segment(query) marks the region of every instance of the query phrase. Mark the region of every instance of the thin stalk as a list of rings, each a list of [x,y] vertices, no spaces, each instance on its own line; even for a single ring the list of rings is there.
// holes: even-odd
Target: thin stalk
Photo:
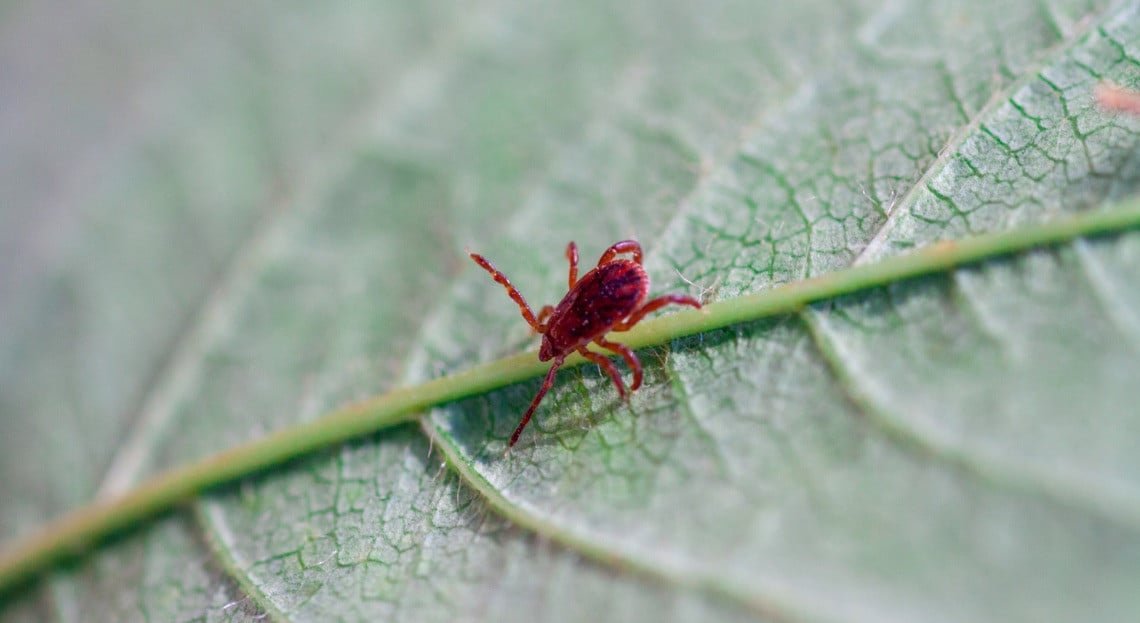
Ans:
[[[417,419],[424,410],[540,375],[548,368],[532,351],[499,359],[417,385],[392,391],[337,410],[311,422],[292,426],[195,462],[157,475],[117,498],[91,503],[45,525],[39,532],[9,544],[0,553],[0,597],[63,559],[85,552],[106,537],[166,511],[204,491],[250,475],[311,452]],[[809,304],[1042,246],[1088,236],[1113,233],[1140,227],[1140,199],[1107,209],[1089,212],[1048,223],[954,241],[942,241],[914,252],[867,265],[858,266],[744,296],[709,304],[703,310],[682,312],[644,322],[622,336],[622,342],[636,349],[664,344],[675,339],[737,324],[795,312]],[[578,356],[566,359],[565,366],[579,365],[586,360]]]

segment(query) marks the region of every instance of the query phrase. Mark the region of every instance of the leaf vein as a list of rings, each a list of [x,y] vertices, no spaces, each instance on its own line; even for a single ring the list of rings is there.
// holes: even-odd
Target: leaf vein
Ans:
[[[1082,477],[1056,473],[1045,473],[984,452],[980,452],[937,433],[931,429],[924,429],[888,409],[874,390],[858,380],[856,368],[844,351],[841,341],[834,338],[822,312],[800,314],[823,359],[849,399],[875,428],[899,447],[920,457],[937,459],[969,476],[992,486],[1048,500],[1083,513],[1094,515],[1129,529],[1140,531],[1140,502],[1124,493],[1102,492],[1102,488]]]

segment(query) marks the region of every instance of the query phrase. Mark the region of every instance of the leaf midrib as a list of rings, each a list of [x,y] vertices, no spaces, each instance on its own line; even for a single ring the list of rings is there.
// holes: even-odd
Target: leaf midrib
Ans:
[[[270,237],[273,231],[277,229],[276,224],[294,212],[288,211],[290,201],[282,200],[280,204],[271,207],[267,212],[269,222],[262,226],[257,227],[249,239],[241,245],[235,261],[221,276],[210,297],[204,303],[199,314],[193,316],[199,320],[192,322],[184,338],[177,341],[171,361],[170,373],[162,373],[163,381],[156,385],[143,404],[149,404],[153,401],[158,403],[157,409],[162,409],[163,386],[170,384],[177,386],[180,375],[191,373],[193,369],[200,361],[193,356],[195,352],[194,347],[207,343],[214,322],[222,323],[230,301],[227,297],[227,293],[237,293],[229,296],[238,296],[242,290],[239,286],[256,273],[259,260],[264,258],[261,239]],[[920,180],[929,178],[935,166],[944,166],[949,160],[943,158],[943,154],[927,169]],[[893,225],[895,213],[904,211],[897,207],[892,214],[876,234],[876,239]],[[902,200],[901,206],[907,206],[906,202],[922,184],[916,183]],[[599,559],[613,562],[613,552],[599,552]],[[761,601],[755,604],[755,608],[765,611],[770,610],[770,604]],[[128,454],[129,441],[116,456],[115,463],[119,462],[119,457]],[[139,444],[153,439],[156,431],[151,431],[152,435],[139,438]],[[140,421],[144,420],[147,412],[144,407],[138,415]],[[301,171],[309,171],[319,168],[314,165],[306,165]],[[704,587],[716,593],[722,589],[715,586]],[[311,184],[316,184],[316,177],[304,177]],[[868,249],[870,242],[855,260],[858,261]],[[131,475],[131,479],[137,476],[138,464]],[[1066,42],[1070,45],[1080,36],[1075,36]],[[994,98],[998,102],[1002,102],[1006,98]],[[984,113],[980,111],[978,125]],[[349,124],[345,126],[351,128],[356,124]],[[1054,46],[1053,51],[1057,48],[1067,46]],[[987,105],[982,111],[989,110]],[[306,185],[304,181],[299,188]],[[336,140],[333,145],[339,144]],[[472,481],[467,484],[474,485]],[[370,110],[371,106],[364,109]],[[1029,75],[1035,75],[1036,71]],[[202,334],[198,336],[200,330]]]
[[[89,548],[109,534],[157,514],[205,490],[323,448],[419,418],[425,409],[487,392],[543,373],[547,367],[531,351],[476,366],[414,386],[394,389],[382,395],[338,409],[314,421],[283,428],[266,436],[155,476],[122,497],[86,506],[55,520],[38,533],[8,545],[0,554],[0,595],[64,557]],[[671,340],[737,324],[800,311],[807,304],[961,266],[1085,236],[1115,234],[1140,227],[1140,198],[1109,209],[1083,214],[1057,222],[934,245],[913,253],[705,306],[705,311],[682,312],[645,321],[624,335],[623,342],[637,349],[665,344]],[[577,355],[565,361],[564,367],[580,365],[587,360]],[[612,554],[603,557],[608,561],[617,560]]]
[[[1106,494],[1089,482],[1077,477],[1067,478],[1017,463],[964,444],[942,439],[894,414],[889,407],[876,401],[871,392],[864,391],[845,365],[840,346],[821,323],[824,312],[814,307],[806,307],[799,315],[827,367],[851,402],[884,437],[904,451],[936,459],[974,478],[992,485],[1050,499],[1067,507],[1095,514],[1105,519],[1133,529],[1140,527],[1140,500]],[[856,266],[882,256],[883,248],[896,224],[926,194],[935,194],[929,185],[957,157],[966,141],[978,131],[985,131],[984,122],[1008,102],[1020,110],[1009,98],[1041,77],[1041,72],[1116,16],[1118,12],[1109,8],[1096,20],[1082,20],[1060,41],[1042,52],[1038,61],[1029,67],[1022,76],[994,93],[970,122],[949,139],[936,158],[890,212],[888,219],[851,263]]]
[[[575,527],[564,528],[498,491],[473,463],[469,463],[457,441],[426,418],[421,423],[426,434],[440,446],[446,458],[466,484],[482,494],[492,508],[510,520],[590,558],[611,565],[620,564],[667,583],[696,589],[743,605],[758,614],[780,620],[805,616],[804,604],[785,603],[771,596],[758,595],[754,587],[735,586],[724,577],[703,575],[669,567],[646,557],[645,551]],[[1019,470],[1008,464],[984,460],[965,448],[944,447],[933,440],[924,439],[870,401],[845,372],[815,320],[819,311],[807,305],[794,313],[802,319],[828,368],[854,406],[865,413],[887,440],[910,453],[916,450],[991,485],[1019,490],[1046,497],[1086,512],[1092,512],[1133,529],[1140,527],[1140,505],[1090,495],[1076,483],[1054,483],[1031,470]],[[929,185],[959,154],[962,147],[1011,96],[1038,78],[1042,69],[1052,64],[1117,13],[1106,9],[1098,20],[1084,20],[1052,46],[1042,50],[1037,60],[1018,77],[997,90],[966,124],[956,131],[909,189],[886,210],[888,217],[850,263],[851,268],[863,265],[880,253],[898,222],[930,190]],[[673,216],[674,222],[684,214],[683,208]],[[635,349],[642,346],[623,339]],[[700,192],[698,185],[689,198]],[[748,139],[742,135],[737,146]],[[702,176],[703,183],[713,176]]]
[[[1061,37],[1056,44],[1042,51],[1037,62],[1029,66],[1021,77],[1010,81],[1000,89],[996,90],[972,118],[967,116],[967,122],[949,138],[936,157],[904,194],[886,210],[888,218],[852,260],[851,265],[860,265],[873,258],[880,253],[889,236],[902,216],[906,215],[924,193],[931,192],[929,186],[932,180],[946,168],[959,154],[966,141],[980,130],[987,119],[1021,89],[1039,78],[1041,70],[1053,63],[1062,55],[1115,15],[1115,11],[1105,10],[1099,21],[1086,20],[1079,23],[1068,33],[1068,37]],[[959,112],[966,113],[959,104]]]
[[[758,594],[754,587],[739,586],[724,577],[674,567],[647,556],[645,552],[579,526],[567,528],[553,522],[533,508],[503,494],[464,452],[455,438],[434,424],[430,418],[422,418],[421,427],[446,458],[466,485],[479,492],[492,508],[508,519],[547,538],[600,563],[636,571],[659,581],[700,591],[741,605],[759,614],[777,619],[797,618],[811,610],[809,606]],[[832,288],[835,276],[844,277],[885,267],[887,271],[918,257],[936,259],[963,253],[975,259],[954,262],[953,268],[993,258],[998,254],[973,255],[972,247],[979,242],[1003,238],[1009,240],[1031,231],[1042,233],[1047,229],[1093,216],[1085,214],[1075,218],[1033,228],[934,244],[920,251],[790,284],[768,291],[707,306],[711,309],[737,301],[767,300],[772,293],[790,292],[796,300],[773,301],[763,309],[702,327],[701,331],[689,330],[701,317],[700,312],[683,312],[647,321],[625,335],[622,342],[637,349],[665,344],[672,339],[784,314],[808,318],[802,311],[807,304],[890,284],[938,271],[918,271],[888,278],[872,278],[849,282],[850,288],[817,297],[810,294],[815,287]],[[1140,227],[1140,199],[1127,205],[1099,214],[1112,220],[1121,219],[1119,223],[1103,228],[1102,233],[1119,232],[1126,228]],[[968,469],[952,456],[929,454],[974,477],[986,476],[983,480],[991,485],[1012,486],[1020,483],[989,476],[985,470]],[[1020,252],[1045,244],[1045,238],[1037,238],[1036,243],[1007,249],[1011,252]],[[1139,525],[1114,513],[1109,518],[1134,529]],[[860,396],[847,393],[859,408],[867,408]],[[564,368],[585,363],[578,357],[566,361]],[[896,436],[884,433],[888,441],[905,446]],[[533,377],[546,369],[539,363]],[[914,444],[906,448],[914,452]]]

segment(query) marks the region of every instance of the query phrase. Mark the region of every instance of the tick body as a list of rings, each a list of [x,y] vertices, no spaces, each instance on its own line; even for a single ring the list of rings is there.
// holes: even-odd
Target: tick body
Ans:
[[[617,368],[607,357],[587,349],[587,345],[592,342],[621,356],[633,372],[632,392],[640,387],[643,375],[641,364],[631,349],[624,345],[608,341],[604,337],[611,331],[628,331],[646,315],[669,304],[678,304],[701,308],[700,301],[688,296],[672,294],[648,300],[650,280],[642,265],[642,249],[636,241],[626,240],[615,243],[603,253],[595,267],[578,279],[578,251],[574,241],[568,244],[565,254],[569,263],[568,292],[557,306],[546,306],[536,315],[509,279],[481,255],[470,252],[471,258],[505,288],[530,326],[543,337],[539,353],[540,361],[553,361],[542,386],[526,411],[510,439],[508,449],[515,445],[538,405],[553,384],[556,371],[571,353],[576,352],[602,367],[615,385],[622,399],[627,398],[627,392]]]

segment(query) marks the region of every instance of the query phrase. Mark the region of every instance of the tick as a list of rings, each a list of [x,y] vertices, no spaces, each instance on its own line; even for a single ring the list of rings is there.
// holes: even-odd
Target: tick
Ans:
[[[539,354],[539,361],[553,361],[541,387],[510,438],[508,449],[515,445],[538,405],[551,387],[557,370],[568,356],[574,352],[599,365],[609,376],[623,401],[628,395],[617,368],[608,357],[586,349],[591,342],[621,356],[633,371],[633,381],[629,391],[637,390],[642,383],[643,371],[638,359],[629,347],[604,339],[609,332],[628,331],[648,314],[670,304],[679,304],[701,309],[701,303],[693,297],[676,294],[668,294],[646,301],[651,281],[643,267],[643,253],[638,241],[624,240],[614,244],[603,253],[596,266],[579,279],[578,274],[578,248],[572,240],[567,246],[565,255],[569,263],[568,292],[556,306],[545,305],[537,316],[508,278],[480,254],[470,253],[471,258],[505,288],[510,297],[518,306],[523,317],[535,332],[543,336]]]

